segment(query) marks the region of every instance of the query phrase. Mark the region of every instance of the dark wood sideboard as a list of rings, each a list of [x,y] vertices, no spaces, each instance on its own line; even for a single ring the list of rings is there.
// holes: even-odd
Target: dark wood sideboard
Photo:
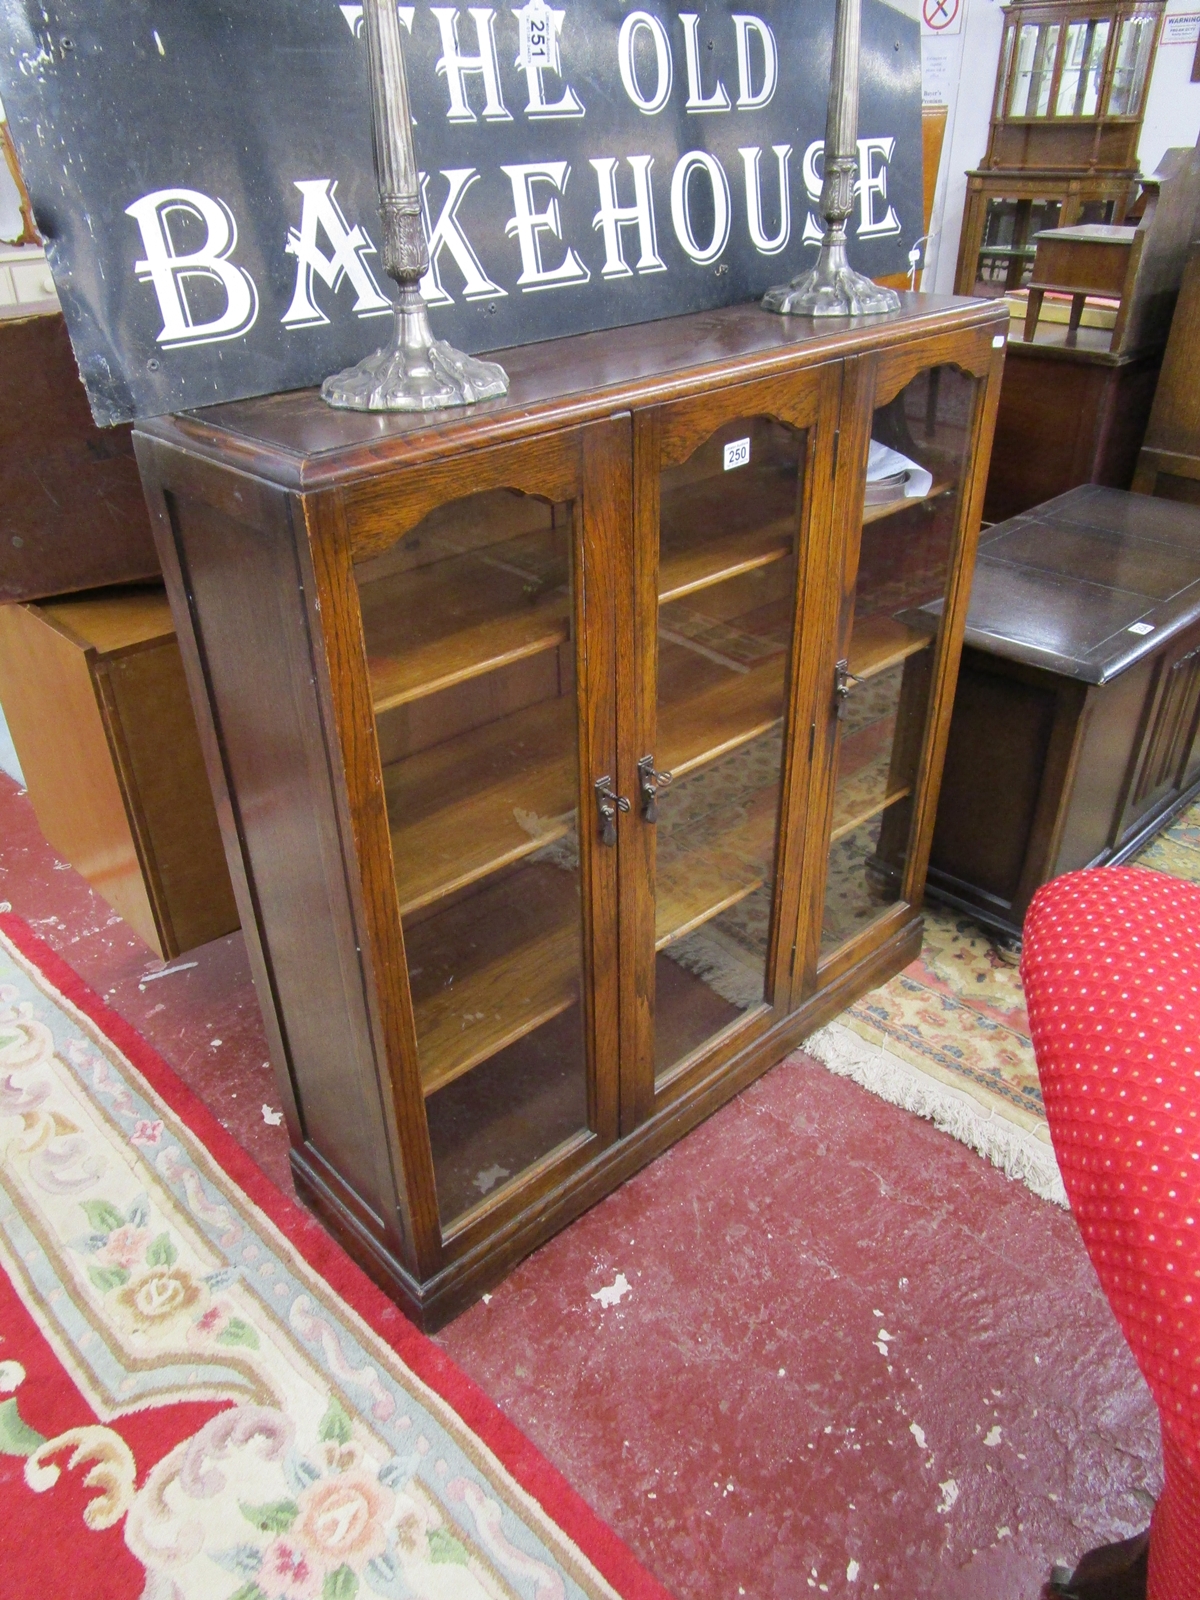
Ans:
[[[1200,508],[1088,484],[989,530],[981,540],[930,860],[928,893],[1016,937],[1037,886],[1066,870],[1124,861],[1200,790]]]
[[[298,1190],[406,1310],[429,1326],[445,1320],[550,1235],[784,1055],[811,1030],[913,957],[1008,322],[1002,305],[907,295],[900,313],[822,325],[743,306],[505,351],[511,395],[452,415],[386,416],[332,411],[308,391],[140,424],[135,441],[288,1121]],[[930,475],[867,498],[864,479],[871,436],[924,464]],[[901,616],[938,597],[944,616],[912,627]]]
[[[94,424],[61,312],[29,316],[18,309],[0,316],[0,602],[33,600],[109,585],[159,579],[160,574],[127,424],[102,430]]]

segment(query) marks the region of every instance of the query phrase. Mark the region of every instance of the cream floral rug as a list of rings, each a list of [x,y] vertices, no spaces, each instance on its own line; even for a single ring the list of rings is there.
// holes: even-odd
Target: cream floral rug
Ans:
[[[930,1118],[1046,1198],[1066,1204],[1046,1125],[1016,954],[1001,948],[971,919],[930,902],[925,909],[925,937],[920,957],[886,984],[863,997],[829,1027],[812,1036],[803,1047],[833,1068],[889,1099]],[[1200,804],[1198,800],[1131,862],[1200,883]]]
[[[314,1221],[278,1193],[136,1033],[110,1011],[15,916],[0,916],[0,1497],[0,1591],[7,1600],[579,1600],[669,1600],[661,1588],[498,1410],[374,1288]]]

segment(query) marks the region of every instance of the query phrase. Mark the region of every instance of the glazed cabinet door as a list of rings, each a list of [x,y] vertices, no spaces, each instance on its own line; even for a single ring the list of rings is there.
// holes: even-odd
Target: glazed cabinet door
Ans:
[[[787,1008],[797,901],[784,865],[800,831],[798,770],[806,765],[809,719],[799,716],[804,605],[814,528],[828,515],[840,362],[796,374],[722,389],[634,415],[633,669],[621,701],[621,785],[631,811],[622,820],[622,1128],[627,1130],[702,1079],[771,1026]],[[803,724],[801,760],[794,757],[794,728]]]
[[[595,828],[597,783],[615,773],[614,575],[618,527],[629,518],[630,429],[627,417],[411,469],[351,509],[353,565],[390,850],[392,941],[402,954],[389,978],[401,1010],[398,1073],[429,1139],[425,1181],[433,1183],[442,1250],[459,1253],[616,1135],[616,857]]]
[[[805,994],[827,985],[903,929],[921,900],[972,573],[1003,347],[989,327],[967,336],[887,352],[848,364],[843,401],[835,516],[842,535],[830,546],[829,606],[812,779],[812,822],[804,894],[809,945],[797,981]]]

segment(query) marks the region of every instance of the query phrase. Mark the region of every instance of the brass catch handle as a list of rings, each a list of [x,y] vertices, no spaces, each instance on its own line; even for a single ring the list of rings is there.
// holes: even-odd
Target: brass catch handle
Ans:
[[[835,691],[838,721],[844,719],[847,702],[852,686],[859,684],[865,680],[849,671],[848,658],[842,658],[835,664]]]
[[[611,780],[609,775],[605,775],[596,781],[594,787],[596,798],[602,843],[607,846],[615,846],[617,840],[616,819],[618,811],[627,814],[630,810],[630,801],[625,797],[617,795],[610,787]]]
[[[670,772],[659,772],[655,770],[655,759],[653,754],[648,754],[639,760],[638,767],[642,809],[644,820],[650,823],[655,823],[658,817],[657,798],[659,791],[671,784],[673,776]]]

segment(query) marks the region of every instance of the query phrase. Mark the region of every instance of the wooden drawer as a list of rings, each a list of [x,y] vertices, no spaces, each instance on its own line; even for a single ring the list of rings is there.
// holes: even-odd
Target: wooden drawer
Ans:
[[[40,826],[56,851],[76,868],[152,949],[166,959],[235,930],[238,917],[168,604],[161,588],[129,588],[46,603],[0,606],[0,697]]]

